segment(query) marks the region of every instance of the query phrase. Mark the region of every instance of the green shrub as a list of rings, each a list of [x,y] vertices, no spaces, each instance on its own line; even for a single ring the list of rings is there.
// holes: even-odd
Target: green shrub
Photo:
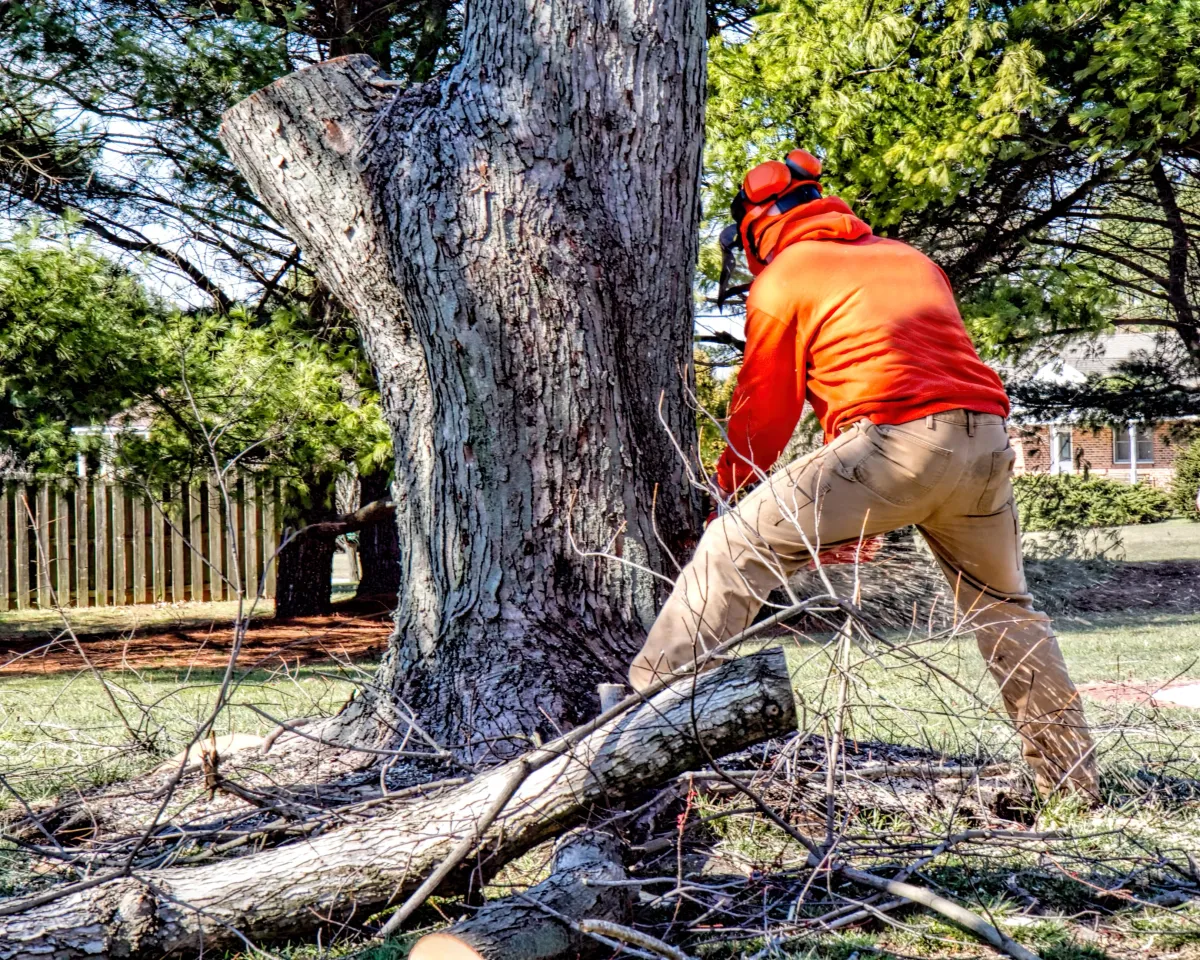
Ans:
[[[1023,529],[1027,531],[1092,528],[1155,522],[1169,518],[1172,514],[1171,501],[1162,490],[1143,484],[1132,485],[1106,478],[1060,475],[1034,474],[1014,478],[1014,491]]]
[[[1200,487],[1200,439],[1196,439],[1181,449],[1175,461],[1175,472],[1171,488],[1170,501],[1176,512],[1182,516],[1192,520],[1200,520],[1200,514],[1197,510],[1196,503],[1197,492]]]

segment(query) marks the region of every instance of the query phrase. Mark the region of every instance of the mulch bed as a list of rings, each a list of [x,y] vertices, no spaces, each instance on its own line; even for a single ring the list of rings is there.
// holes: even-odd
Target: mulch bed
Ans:
[[[1072,592],[1066,600],[1070,612],[1113,612],[1151,610],[1167,613],[1200,613],[1200,561],[1190,560],[1118,563],[1114,565],[1109,577]]]
[[[302,664],[331,660],[363,660],[378,657],[384,650],[392,628],[391,613],[377,603],[350,602],[336,605],[334,614],[281,621],[266,619],[251,622],[238,661],[242,669]],[[234,641],[228,621],[163,627],[159,625],[132,632],[124,631],[80,637],[90,663],[102,670],[139,669],[208,669],[225,667]],[[0,638],[0,679],[81,671],[87,668],[70,637],[31,639]]]

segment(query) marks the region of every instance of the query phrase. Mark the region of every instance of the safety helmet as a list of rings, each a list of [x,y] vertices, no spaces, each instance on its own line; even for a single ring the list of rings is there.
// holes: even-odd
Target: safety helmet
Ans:
[[[757,165],[747,172],[740,190],[731,203],[730,211],[734,222],[723,229],[720,236],[723,260],[717,302],[720,307],[727,298],[746,289],[726,287],[734,267],[736,249],[744,249],[751,272],[758,274],[766,265],[758,247],[758,239],[764,227],[801,204],[817,199],[823,194],[819,180],[822,170],[821,161],[808,151],[796,149],[789,152],[783,161],[771,160]]]

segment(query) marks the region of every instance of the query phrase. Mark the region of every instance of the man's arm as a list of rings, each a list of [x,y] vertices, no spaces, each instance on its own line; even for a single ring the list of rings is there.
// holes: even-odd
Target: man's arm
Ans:
[[[747,305],[745,356],[731,401],[727,432],[729,442],[717,465],[716,480],[724,491],[733,492],[761,471],[769,470],[791,437],[802,411],[805,388],[805,358],[801,355],[794,323],[787,323],[757,307],[752,299]]]

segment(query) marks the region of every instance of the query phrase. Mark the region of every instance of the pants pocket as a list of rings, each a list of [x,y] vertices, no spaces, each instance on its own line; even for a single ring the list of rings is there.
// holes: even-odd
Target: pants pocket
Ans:
[[[908,433],[885,426],[872,425],[865,428],[854,442],[838,450],[839,474],[860,484],[882,500],[896,506],[906,506],[928,494],[945,476],[951,457],[951,451]]]
[[[993,452],[990,456],[990,463],[987,469],[987,478],[981,492],[974,513],[981,515],[988,515],[996,512],[1005,504],[1011,495],[1011,480],[1015,459],[1015,450],[1009,445],[1002,450]]]

